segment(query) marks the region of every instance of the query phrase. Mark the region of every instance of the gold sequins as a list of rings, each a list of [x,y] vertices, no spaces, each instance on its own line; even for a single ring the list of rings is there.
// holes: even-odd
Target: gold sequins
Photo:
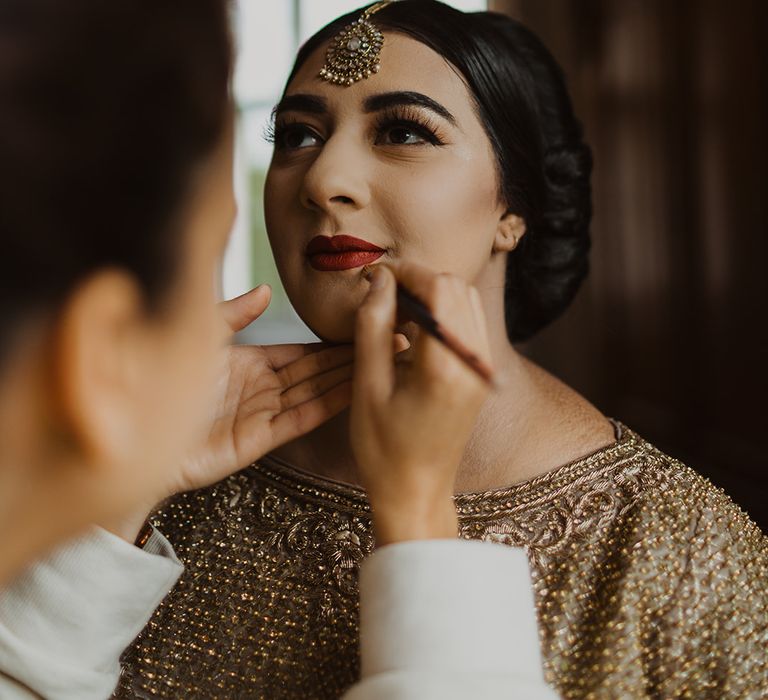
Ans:
[[[502,490],[456,497],[462,536],[526,547],[531,560],[546,678],[564,698],[639,698],[756,699],[768,697],[768,540],[741,510],[707,481],[625,429],[618,443],[534,480]],[[357,566],[373,546],[368,508],[363,492],[308,475],[267,460],[208,489],[176,498],[154,519],[187,565],[182,579],[126,655],[118,698],[336,698],[355,681],[358,671]]]

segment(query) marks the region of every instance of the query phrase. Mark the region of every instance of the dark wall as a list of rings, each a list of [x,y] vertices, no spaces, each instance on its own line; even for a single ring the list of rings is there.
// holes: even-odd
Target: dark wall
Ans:
[[[768,342],[768,194],[765,182],[768,120],[768,3],[756,0],[529,0],[496,0],[491,7],[520,19],[540,35],[566,69],[577,110],[595,154],[594,197],[595,202],[593,267],[589,281],[569,313],[525,348],[531,356],[585,394],[605,412],[620,419],[672,455],[677,456],[721,486],[768,531],[768,457],[765,426],[768,415]]]

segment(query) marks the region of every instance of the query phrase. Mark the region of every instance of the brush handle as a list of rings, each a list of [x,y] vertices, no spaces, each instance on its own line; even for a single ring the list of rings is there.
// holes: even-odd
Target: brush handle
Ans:
[[[426,332],[435,338],[448,348],[489,385],[496,388],[493,372],[490,366],[469,349],[462,342],[446,329],[434,318],[426,305],[398,282],[397,289],[397,295],[398,311],[409,320],[414,322]]]
[[[427,306],[401,285],[397,284],[397,297],[398,311],[409,320],[416,323],[425,330],[433,334],[438,332],[438,322],[431,314]]]

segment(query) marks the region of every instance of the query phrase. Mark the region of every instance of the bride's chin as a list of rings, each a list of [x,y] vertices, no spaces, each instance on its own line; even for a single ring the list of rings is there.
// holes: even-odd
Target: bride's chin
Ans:
[[[295,294],[288,293],[294,308],[302,320],[313,333],[324,342],[337,343],[349,343],[354,341],[357,310],[364,299],[368,287],[367,283],[357,280],[342,280],[343,284],[331,277],[325,284],[310,285],[306,284],[294,290]]]
[[[354,341],[355,323],[355,313],[354,309],[336,311],[331,313],[326,309],[313,314],[300,314],[304,322],[314,334],[324,342],[335,343],[350,343]]]

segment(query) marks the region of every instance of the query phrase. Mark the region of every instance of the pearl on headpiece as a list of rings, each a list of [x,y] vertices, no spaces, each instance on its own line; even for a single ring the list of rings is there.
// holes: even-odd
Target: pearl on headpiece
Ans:
[[[370,7],[359,18],[348,25],[330,42],[326,55],[326,62],[317,77],[335,84],[350,86],[358,81],[369,77],[380,70],[380,52],[384,42],[383,33],[369,21],[371,16],[395,0],[386,0]]]

